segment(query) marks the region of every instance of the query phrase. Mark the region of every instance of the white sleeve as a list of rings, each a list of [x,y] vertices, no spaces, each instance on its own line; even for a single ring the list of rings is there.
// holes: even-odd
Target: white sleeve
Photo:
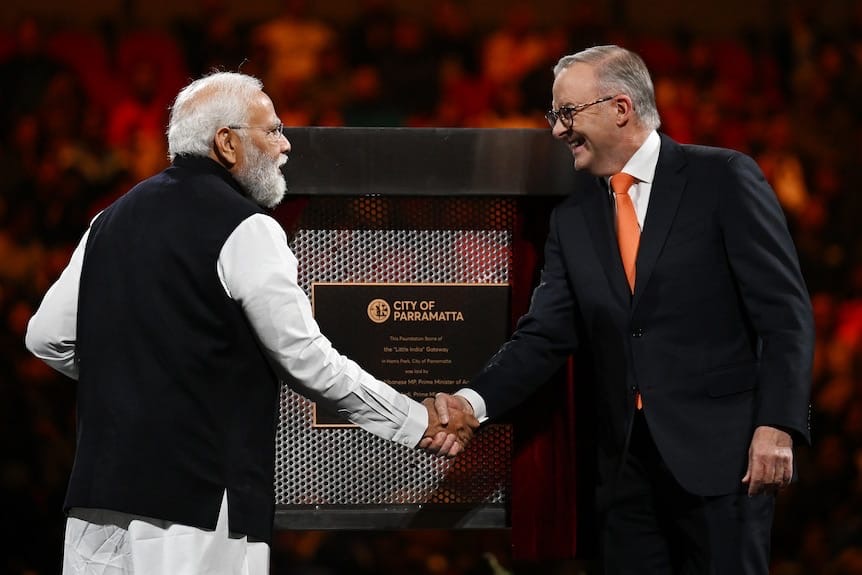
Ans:
[[[79,285],[85,248],[89,234],[88,228],[75,249],[67,266],[45,295],[37,311],[29,321],[25,337],[25,345],[34,355],[56,370],[73,379],[78,380],[78,368],[75,360],[77,329],[77,312]]]
[[[309,299],[297,282],[297,260],[288,247],[284,231],[274,219],[264,214],[257,214],[248,218],[237,227],[224,244],[218,260],[218,273],[229,296],[241,305],[262,346],[281,377],[295,390],[317,401],[324,401],[352,422],[376,435],[413,448],[420,441],[428,424],[427,410],[422,405],[373,377],[354,362],[336,351],[321,332],[313,316]]]
[[[475,391],[469,388],[462,388],[454,394],[465,398],[474,410],[474,415],[480,422],[484,422],[488,419],[486,405],[483,398]]]

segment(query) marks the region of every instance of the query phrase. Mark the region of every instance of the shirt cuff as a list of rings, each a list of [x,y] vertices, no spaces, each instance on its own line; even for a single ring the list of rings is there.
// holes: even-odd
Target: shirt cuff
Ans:
[[[409,399],[408,411],[407,416],[403,424],[396,432],[392,438],[392,441],[408,447],[416,447],[424,435],[428,427],[428,413],[426,408],[415,400]]]
[[[474,415],[481,424],[488,420],[486,405],[483,399],[478,393],[471,389],[467,388],[463,388],[454,394],[465,398],[470,404],[474,411]]]

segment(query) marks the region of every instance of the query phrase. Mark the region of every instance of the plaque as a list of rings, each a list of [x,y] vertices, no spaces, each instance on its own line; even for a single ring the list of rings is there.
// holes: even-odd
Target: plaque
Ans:
[[[509,324],[509,284],[395,284],[373,283],[313,283],[311,287],[314,314],[322,332],[339,352],[355,361],[370,374],[419,402],[438,392],[453,392],[466,385],[507,339]],[[314,404],[314,426],[353,426],[348,421],[320,404]]]

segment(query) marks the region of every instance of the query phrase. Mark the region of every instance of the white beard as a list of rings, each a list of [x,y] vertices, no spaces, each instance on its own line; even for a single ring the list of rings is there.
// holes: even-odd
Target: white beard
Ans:
[[[250,142],[246,142],[248,151],[246,164],[235,175],[236,179],[254,201],[265,208],[273,208],[281,202],[286,192],[286,182],[280,169],[287,161],[287,155],[280,154],[277,161],[271,160],[265,153]]]

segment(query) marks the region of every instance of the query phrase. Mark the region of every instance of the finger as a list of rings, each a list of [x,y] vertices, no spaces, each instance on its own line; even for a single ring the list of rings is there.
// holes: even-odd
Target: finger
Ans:
[[[749,466],[749,468],[745,478],[747,479],[748,487],[748,496],[754,496],[761,492],[763,485],[763,475],[764,471],[763,466],[756,461],[752,461]]]
[[[792,467],[789,463],[788,459],[782,450],[777,450],[766,460],[766,467],[764,477],[764,483],[766,487],[774,487],[776,492],[778,488],[785,486],[789,480],[789,475],[792,471]]]
[[[438,455],[444,455],[448,454],[456,443],[457,439],[455,435],[450,433],[446,437],[444,442],[442,446],[438,451]]]
[[[428,437],[423,437],[420,441],[418,445],[419,449],[427,449],[430,445],[432,441],[432,438]]]
[[[793,455],[791,450],[790,452],[786,454],[782,461],[782,483],[781,487],[786,487],[792,482],[793,478]]]
[[[762,493],[766,487],[770,484],[770,468],[761,461],[760,464],[756,463],[752,471],[752,478],[749,487],[750,495],[756,495]]]
[[[464,451],[464,444],[457,440],[449,451],[449,457],[454,457],[463,451]]]
[[[422,404],[425,408],[427,412],[428,418],[428,427],[426,431],[431,432],[429,431],[433,428],[441,426],[438,413],[433,399],[429,397],[423,400]]]
[[[437,393],[434,399],[434,403],[441,425],[446,426],[449,421],[449,415],[447,399],[447,395],[443,393]]]
[[[778,467],[780,468],[776,471],[776,475],[774,483],[776,490],[786,487],[790,482],[791,476],[784,467]]]
[[[748,492],[748,496],[751,497],[755,496],[760,493],[761,487],[759,483],[752,481],[749,485]]]
[[[770,487],[775,485],[775,475],[776,471],[774,462],[766,462],[763,466],[760,476],[760,493]]]
[[[769,486],[769,483],[764,480],[762,474],[755,473],[752,475],[752,479],[749,485],[749,495],[752,496],[757,495],[763,493],[765,489]]]
[[[752,477],[750,471],[746,476],[746,482],[748,486],[747,493],[749,497],[753,496],[755,493],[755,483]]]
[[[770,462],[771,474],[770,478],[772,483],[778,487],[783,485],[785,481],[785,477],[787,469],[787,462],[782,449],[776,449],[774,454],[773,454]]]
[[[463,447],[461,443],[456,441],[453,445],[452,447],[447,454],[447,456],[451,458],[457,456],[462,450],[463,452]]]
[[[441,448],[446,440],[446,431],[439,431],[432,437],[426,437],[423,441],[426,439],[431,439],[425,447],[425,451],[435,454],[439,453]]]

